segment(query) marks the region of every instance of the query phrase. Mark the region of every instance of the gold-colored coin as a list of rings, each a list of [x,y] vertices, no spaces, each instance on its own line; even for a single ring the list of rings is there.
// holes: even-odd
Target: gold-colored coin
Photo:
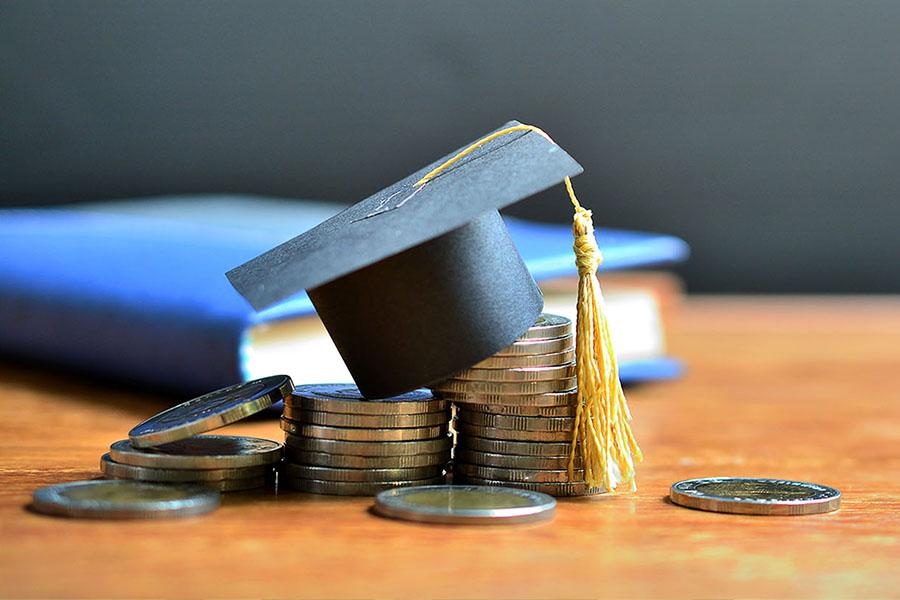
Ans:
[[[453,379],[446,380],[435,385],[433,389],[441,394],[450,393],[485,394],[492,395],[534,395],[555,392],[563,392],[572,391],[577,385],[577,378],[572,376],[546,381],[516,382],[482,382]]]
[[[471,403],[460,404],[459,410],[472,411],[501,415],[512,415],[532,417],[574,417],[577,413],[577,405],[548,407],[540,406],[520,406],[498,405],[486,405]]]
[[[407,441],[351,441],[304,437],[287,434],[285,438],[286,453],[288,448],[295,448],[303,451],[369,457],[408,456],[423,454],[427,455],[449,451],[452,447],[453,441],[451,436],[446,434],[436,439]]]
[[[509,356],[532,355],[538,355],[562,352],[574,350],[575,339],[574,335],[569,335],[551,339],[524,339],[518,340],[495,354],[494,356]]]
[[[465,478],[472,477],[483,479],[510,482],[558,483],[571,482],[567,470],[528,469],[495,467],[471,464],[454,461],[454,477],[458,474]],[[583,470],[577,470],[573,472],[575,478],[572,482],[583,482]]]
[[[120,440],[111,445],[109,455],[114,462],[136,466],[166,469],[209,469],[238,468],[270,464],[280,461],[282,453],[282,444],[266,439],[244,436],[199,435],[149,448],[135,448],[129,440]]]
[[[544,493],[556,497],[569,497],[598,495],[604,493],[603,488],[589,488],[585,482],[575,483],[570,482],[562,483],[537,483],[515,482],[493,480],[471,477],[460,478],[459,482],[455,476],[454,482],[475,485],[483,485],[511,487]]]
[[[574,377],[576,374],[574,362],[562,365],[541,367],[499,369],[493,369],[471,368],[456,374],[453,379],[476,382],[531,382],[554,381]]]
[[[461,409],[457,413],[457,419],[478,427],[489,427],[519,431],[571,432],[574,428],[575,420],[571,417],[539,417],[495,414]]]
[[[221,492],[234,492],[250,490],[265,487],[271,481],[270,477],[256,477],[252,478],[232,479],[217,481],[203,482],[202,486],[210,487]]]
[[[551,407],[574,406],[577,401],[577,389],[561,392],[553,392],[538,394],[490,394],[466,392],[441,392],[441,396],[458,405],[482,405],[520,407]]]
[[[514,355],[508,356],[498,355],[494,355],[474,365],[473,368],[488,369],[527,368],[547,366],[556,366],[568,364],[574,361],[575,355],[574,349],[548,354],[528,355]]]
[[[112,478],[156,482],[176,482],[191,483],[262,477],[272,470],[272,466],[264,465],[236,468],[214,469],[167,469],[144,467],[124,464],[113,461],[108,452],[101,457],[100,466],[102,472]]]
[[[571,442],[542,442],[490,439],[471,435],[459,435],[457,439],[457,452],[464,450],[470,450],[495,454],[543,457],[568,456],[571,450]]]
[[[364,428],[417,428],[438,425],[449,422],[450,415],[448,410],[438,412],[401,415],[363,415],[357,414],[324,412],[298,409],[290,405],[284,405],[284,417],[298,423],[321,425],[337,427]]]
[[[531,456],[500,454],[476,451],[458,447],[455,451],[455,460],[464,463],[493,467],[497,467],[509,469],[568,470],[569,455],[551,456]],[[574,465],[576,469],[580,469],[582,464],[580,455],[576,454]]]
[[[289,489],[303,492],[328,495],[361,496],[372,496],[386,489],[401,487],[444,484],[446,480],[444,476],[420,480],[381,482],[346,482],[293,478],[285,478],[279,485]]]
[[[287,462],[282,464],[281,473],[289,479],[299,478],[333,481],[376,482],[403,481],[432,478],[442,476],[444,472],[444,465],[440,465],[406,468],[388,468],[368,469],[338,468],[296,464]]]
[[[448,424],[426,427],[415,428],[373,429],[359,429],[302,424],[283,418],[281,418],[281,428],[291,435],[324,439],[348,441],[374,442],[407,441],[431,439],[442,437],[448,433]]]
[[[401,469],[440,465],[448,463],[451,457],[449,449],[439,453],[386,456],[364,456],[304,451],[289,445],[285,448],[285,455],[288,460],[294,463],[336,468],[359,469]]]
[[[292,395],[285,399],[285,406],[321,412],[367,415],[404,415],[445,411],[448,407],[447,401],[434,397],[428,389],[419,389],[386,399],[370,399],[362,397],[356,385],[349,384],[325,384],[301,385],[294,388]]]
[[[565,442],[572,439],[572,431],[526,431],[474,425],[457,419],[454,426],[460,438],[466,435],[472,435],[483,438],[513,441],[554,442]]]
[[[536,321],[519,339],[549,339],[573,334],[573,325],[572,320],[567,317],[548,313],[543,313],[538,317]]]

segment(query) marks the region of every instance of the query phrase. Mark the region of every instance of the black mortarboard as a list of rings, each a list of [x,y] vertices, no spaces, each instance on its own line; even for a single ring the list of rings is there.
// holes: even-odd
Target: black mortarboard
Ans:
[[[532,130],[507,135],[488,142],[423,185],[416,185],[425,174],[455,154],[451,154],[347,209],[319,225],[227,273],[232,284],[258,311],[305,288],[361,392],[371,398],[387,397],[440,381],[506,347],[531,326],[542,310],[543,298],[509,236],[498,210],[583,172],[581,166],[557,145]]]

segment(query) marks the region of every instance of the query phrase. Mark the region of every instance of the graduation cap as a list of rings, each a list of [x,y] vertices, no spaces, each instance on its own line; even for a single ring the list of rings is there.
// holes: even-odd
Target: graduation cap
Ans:
[[[583,168],[563,150],[532,131],[521,131],[490,141],[426,183],[416,185],[427,172],[446,161],[449,155],[354,205],[312,229],[280,245],[226,274],[231,282],[256,310],[260,310],[305,289],[361,392],[369,398],[388,397],[443,380],[506,347],[531,326],[543,308],[543,297],[509,236],[498,210],[579,174]]]

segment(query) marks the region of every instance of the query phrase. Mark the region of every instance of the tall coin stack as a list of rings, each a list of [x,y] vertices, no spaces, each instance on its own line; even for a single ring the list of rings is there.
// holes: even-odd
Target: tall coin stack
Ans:
[[[434,391],[455,403],[457,440],[453,463],[454,482],[484,485],[498,485],[523,488],[556,496],[580,496],[596,494],[602,490],[587,487],[578,461],[573,480],[569,480],[568,467],[577,398],[573,325],[569,318],[543,313],[531,328],[510,346],[476,365],[433,387]]]
[[[341,495],[373,495],[382,490],[395,487],[445,483],[445,470],[451,457],[452,439],[449,433],[450,407],[447,400],[436,398],[430,391],[422,389],[386,399],[365,399],[353,384],[299,385],[286,400],[281,425],[285,433],[285,459],[280,470],[279,486],[311,493]]]

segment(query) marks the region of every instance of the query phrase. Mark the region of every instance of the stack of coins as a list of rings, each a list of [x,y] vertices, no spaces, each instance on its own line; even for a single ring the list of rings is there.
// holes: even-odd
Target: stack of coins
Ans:
[[[285,433],[285,459],[280,468],[279,486],[311,493],[341,495],[373,495],[388,488],[418,485],[433,485],[445,482],[445,469],[451,457],[452,439],[449,434],[450,408],[446,400],[437,398],[428,390],[421,389],[391,398],[370,400],[363,397],[354,384],[299,385],[286,401],[281,425]]]
[[[455,403],[457,440],[453,463],[454,482],[481,485],[500,485],[523,488],[556,496],[579,496],[595,494],[602,490],[587,487],[579,462],[575,462],[574,479],[569,478],[568,468],[577,399],[573,326],[569,318],[543,313],[531,328],[509,347],[434,387],[437,394]]]
[[[161,483],[198,484],[224,492],[247,490],[265,486],[282,454],[282,444],[270,440],[242,436],[199,435],[149,448],[135,448],[129,440],[120,440],[110,445],[110,451],[102,456],[100,463],[101,471],[109,478]]]

